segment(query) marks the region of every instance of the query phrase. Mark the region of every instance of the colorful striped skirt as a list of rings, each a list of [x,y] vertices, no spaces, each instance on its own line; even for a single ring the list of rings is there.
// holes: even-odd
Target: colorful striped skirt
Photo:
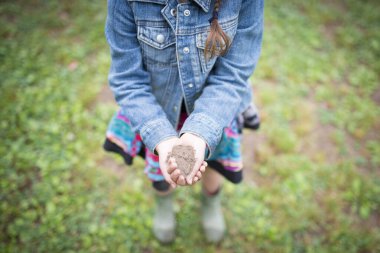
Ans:
[[[144,171],[148,178],[153,182],[164,181],[164,178],[160,169],[158,156],[149,151],[145,146],[139,134],[133,132],[128,118],[119,110],[113,117],[109,123],[106,135],[106,140],[103,147],[108,151],[115,152],[121,155],[124,159],[125,163],[129,165],[133,163],[133,159],[138,155],[145,159],[145,166]],[[243,168],[241,152],[241,124],[239,124],[238,117],[231,122],[229,127],[225,128],[221,140],[212,156],[207,160],[209,167],[215,170],[225,177],[229,181],[233,183],[239,183],[242,179],[242,166]],[[187,117],[186,111],[182,110],[178,129],[180,129]]]

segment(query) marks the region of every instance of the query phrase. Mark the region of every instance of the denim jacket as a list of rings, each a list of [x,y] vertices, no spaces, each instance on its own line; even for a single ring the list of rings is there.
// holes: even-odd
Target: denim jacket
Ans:
[[[178,135],[177,128],[182,100],[189,115],[179,133],[192,133],[204,139],[207,145],[210,157],[220,140],[223,131],[237,115],[247,108],[252,99],[252,91],[248,79],[254,71],[261,49],[263,26],[263,0],[228,0],[222,1],[218,17],[219,24],[233,42],[225,56],[215,56],[206,61],[204,55],[205,43],[210,25],[209,20],[212,16],[214,0],[195,0],[185,3],[179,3],[175,0],[108,0],[108,12],[105,28],[105,36],[110,47],[111,57],[111,65],[108,77],[110,87],[125,115],[130,119],[133,130],[139,133],[148,149],[154,153],[157,144],[166,139]]]

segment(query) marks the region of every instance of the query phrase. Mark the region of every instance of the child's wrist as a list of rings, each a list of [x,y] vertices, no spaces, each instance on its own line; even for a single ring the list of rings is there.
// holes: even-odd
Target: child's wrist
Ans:
[[[174,136],[171,137],[167,138],[159,142],[156,146],[154,150],[155,153],[159,155],[161,151],[163,151],[167,145],[165,145],[173,141],[178,138]]]

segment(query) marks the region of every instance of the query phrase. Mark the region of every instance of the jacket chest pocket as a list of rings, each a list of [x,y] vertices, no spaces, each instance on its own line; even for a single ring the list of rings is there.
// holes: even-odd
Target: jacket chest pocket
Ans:
[[[206,42],[208,35],[209,31],[204,31],[206,32],[201,32],[196,34],[196,45],[198,49],[198,54],[201,67],[203,73],[208,73],[211,69],[215,63],[218,57],[219,56],[214,56],[206,60],[205,54],[204,56]],[[228,36],[230,40],[230,42],[232,47],[232,42],[237,30],[237,18],[235,18],[231,20],[220,24],[223,30]],[[217,48],[220,49],[219,45]]]
[[[174,33],[170,27],[154,27],[139,25],[137,28],[137,37],[140,42],[141,47],[144,60],[147,64],[160,65],[164,66],[176,64],[176,49],[175,45],[176,39]]]

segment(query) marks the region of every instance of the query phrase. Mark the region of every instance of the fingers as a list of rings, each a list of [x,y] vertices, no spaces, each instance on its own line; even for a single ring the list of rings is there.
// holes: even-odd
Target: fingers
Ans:
[[[192,174],[186,177],[186,182],[190,185],[192,185],[193,175],[193,173],[190,173]]]
[[[198,166],[194,166],[194,171],[187,178],[183,175],[181,175],[181,171],[178,168],[178,166],[174,158],[169,158],[168,163],[167,173],[169,176],[171,181],[166,180],[174,187],[171,182],[177,185],[181,185],[182,186],[187,185],[191,185],[195,183],[200,180],[201,180],[202,176],[202,175],[205,171],[207,166],[207,162],[206,161],[202,161],[200,166],[198,170],[195,169]]]
[[[160,162],[160,165],[161,171],[165,179],[172,187],[172,188],[176,188],[176,184],[171,178],[168,172],[169,166],[167,166],[166,162]]]
[[[206,169],[207,165],[207,164],[205,161],[201,166],[199,170],[201,173],[204,173]]]
[[[202,172],[199,171],[197,172],[195,177],[196,177],[200,180],[202,177]]]
[[[201,180],[202,176],[202,173],[206,170],[205,169],[204,166],[200,166],[202,167],[200,168],[204,167],[203,168],[203,172],[201,171],[201,169],[199,171],[197,172],[196,173],[193,179],[193,183],[191,184],[193,184]]]
[[[201,166],[199,170],[200,171],[197,171],[194,177],[193,182],[194,183],[198,182],[197,181],[201,180],[202,177],[202,173],[204,173],[206,169],[207,165],[207,162],[205,161],[203,161]]]
[[[177,167],[177,163],[176,163],[174,158],[172,157],[171,157],[168,162],[168,172],[169,174],[173,173],[174,170],[177,169],[178,165]]]
[[[167,173],[168,174],[170,178],[172,183],[171,183],[168,181],[172,186],[174,188],[175,188],[177,179],[180,174],[178,170],[177,169],[177,165],[174,158],[170,158],[168,162]],[[174,173],[175,172],[177,173]]]
[[[182,185],[180,186],[186,185],[186,181],[184,177],[184,176],[181,175],[181,171],[178,169],[177,168],[177,163],[176,163],[174,158],[170,158],[169,161],[169,163],[168,172],[173,182],[174,182],[178,185]]]
[[[176,188],[176,183],[172,180],[170,176],[165,169],[162,169],[161,171],[165,179],[172,187],[172,188]]]
[[[186,185],[186,181],[184,176],[182,175],[181,174],[178,178],[177,183],[178,185],[185,186]]]
[[[176,169],[171,175],[170,173],[171,179],[175,182],[177,182],[179,177],[181,173],[180,170]]]
[[[194,175],[195,174],[197,170],[196,168],[198,168],[198,164],[196,163],[191,172],[186,178],[186,182],[190,185],[191,185],[193,181]]]
[[[192,184],[193,180],[194,177],[199,170],[203,161],[198,161],[200,162],[196,162],[192,171],[186,178],[186,180],[188,184]]]

